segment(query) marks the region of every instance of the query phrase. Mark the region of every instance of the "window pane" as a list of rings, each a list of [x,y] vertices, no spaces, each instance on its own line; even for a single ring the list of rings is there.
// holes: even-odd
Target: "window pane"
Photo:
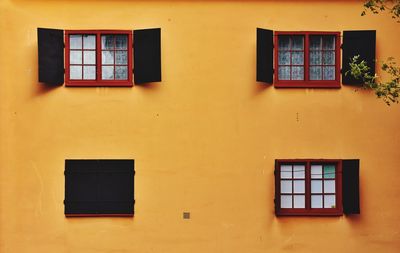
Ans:
[[[115,79],[118,80],[127,80],[128,75],[127,73],[128,71],[127,66],[116,66],[115,75]]]
[[[324,178],[335,178],[335,165],[325,165],[324,168]]]
[[[292,79],[293,80],[304,80],[304,67],[292,67],[292,73],[291,71]]]
[[[294,198],[294,208],[305,208],[305,196],[303,195],[295,195]]]
[[[293,166],[294,174],[294,178],[305,178],[305,166],[303,165],[295,165]]]
[[[326,65],[335,65],[335,52],[333,51],[325,51],[323,55],[323,64]]]
[[[334,208],[336,207],[335,196],[336,195],[325,195],[324,198],[324,208]]]
[[[331,50],[335,49],[335,36],[323,36],[323,49],[327,50]]]
[[[310,67],[310,80],[322,80],[322,68],[318,66],[319,67]]]
[[[290,65],[290,52],[282,51],[279,52],[278,63],[280,65]]]
[[[321,48],[321,36],[310,36],[310,49],[313,50],[321,50],[322,46]]]
[[[116,49],[127,49],[128,36],[126,35],[117,35],[116,38]]]
[[[335,180],[325,180],[324,183],[324,193],[335,193]]]
[[[282,36],[282,35],[278,37],[279,50],[289,50],[290,48],[290,37],[288,36]]]
[[[101,48],[104,49],[114,49],[114,35],[102,35],[101,38]]]
[[[73,80],[81,80],[82,78],[82,66],[70,66],[70,79]]]
[[[302,52],[293,52],[292,55],[292,65],[303,65],[304,63],[304,53]]]
[[[295,50],[303,50],[303,36],[292,36],[292,48],[290,49]]]
[[[322,180],[311,180],[311,193],[322,193]]]
[[[280,171],[281,178],[292,178],[292,166],[290,165],[281,165],[280,169],[281,173]]]
[[[281,181],[281,193],[292,193],[292,181],[282,180]]]
[[[82,64],[82,51],[70,51],[70,64]]]
[[[292,196],[282,195],[281,196],[281,208],[292,208]]]
[[[294,193],[305,193],[305,181],[303,180],[295,180],[294,183]]]
[[[102,51],[102,64],[114,64],[114,51]]]
[[[324,80],[335,80],[335,67],[331,66],[333,67],[323,67],[324,75]]]
[[[102,66],[102,80],[113,80],[114,78],[114,67],[112,66]]]
[[[96,62],[96,56],[95,51],[85,51],[83,52],[84,54],[84,64],[95,64]]]
[[[82,35],[70,35],[70,49],[82,49]]]
[[[114,60],[116,60],[116,64],[119,65],[127,65],[128,61],[127,63],[127,51],[116,51],[116,56],[115,54],[116,59]]]
[[[322,178],[322,165],[311,165],[311,178]]]
[[[312,195],[311,198],[311,208],[320,208],[324,207],[322,205],[322,195]]]
[[[96,70],[95,66],[84,66],[83,69],[84,73],[83,71],[83,79],[88,80],[94,80],[96,77]]]
[[[283,67],[282,66],[278,67],[279,71],[278,72],[278,76],[279,80],[290,80],[290,67]]]
[[[96,36],[94,35],[84,35],[83,38],[83,48],[86,49],[95,49],[96,45]]]
[[[310,51],[310,65],[321,65],[322,63],[322,56],[321,51]]]

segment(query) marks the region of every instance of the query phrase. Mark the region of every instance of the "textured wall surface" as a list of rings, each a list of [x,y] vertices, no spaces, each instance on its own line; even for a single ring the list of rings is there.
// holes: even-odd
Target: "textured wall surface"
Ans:
[[[391,55],[400,59],[399,25],[387,15],[361,17],[362,1],[77,1],[1,0],[0,5],[0,151],[0,253],[51,252],[158,252],[162,253],[213,252],[400,252],[399,192],[400,168],[399,145],[400,105],[388,107],[371,92],[344,86],[339,89],[281,89],[255,82],[256,27],[267,28],[277,31],[336,31],[366,29],[377,29],[377,57],[382,60]],[[68,29],[134,29],[162,27],[162,83],[124,88],[50,88],[37,82],[37,27]],[[274,160],[280,158],[360,158],[361,215],[334,217],[293,217],[277,218],[274,214]],[[135,159],[135,218],[64,218],[64,160],[70,158],[118,158]],[[190,219],[182,219],[182,212],[190,212]]]

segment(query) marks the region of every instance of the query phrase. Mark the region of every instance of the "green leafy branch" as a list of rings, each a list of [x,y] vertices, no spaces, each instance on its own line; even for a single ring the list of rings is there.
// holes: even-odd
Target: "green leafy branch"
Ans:
[[[399,19],[400,17],[400,0],[369,0],[364,3],[364,7],[366,9],[361,13],[361,17],[362,16],[366,15],[366,11],[370,10],[373,14],[377,14],[384,11],[388,11],[391,15],[393,19]],[[397,20],[397,22],[400,22],[400,20]]]
[[[390,106],[393,103],[399,103],[400,87],[400,67],[396,66],[395,58],[389,57],[386,62],[383,62],[381,66],[381,70],[386,73],[391,77],[386,81],[382,81],[380,77],[376,74],[370,74],[370,68],[365,60],[360,60],[360,55],[352,57],[350,64],[350,70],[345,73],[346,75],[351,74],[355,78],[363,81],[363,88],[370,89],[374,90],[375,93],[378,98],[382,98],[386,104]]]

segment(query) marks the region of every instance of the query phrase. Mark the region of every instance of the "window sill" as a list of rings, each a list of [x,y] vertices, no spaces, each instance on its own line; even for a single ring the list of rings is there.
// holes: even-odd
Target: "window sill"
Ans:
[[[296,211],[292,210],[290,211],[278,211],[276,212],[276,216],[318,216],[341,216],[343,215],[343,211],[337,210],[333,210],[328,212],[326,211],[315,210],[313,211]]]
[[[71,82],[66,82],[65,86],[68,87],[132,87],[133,85],[133,83],[132,82],[120,81],[104,82],[100,82],[94,81],[95,82],[83,81],[75,81],[73,82],[69,81]]]
[[[279,88],[341,88],[340,82],[334,81],[308,81],[295,81],[287,82],[283,81],[279,81],[274,83],[274,87]]]
[[[132,217],[135,215],[133,214],[66,214],[64,215],[68,218],[69,217]]]

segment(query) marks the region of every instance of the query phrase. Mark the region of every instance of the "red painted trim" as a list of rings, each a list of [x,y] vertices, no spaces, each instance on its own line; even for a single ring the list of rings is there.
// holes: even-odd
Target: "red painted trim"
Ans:
[[[274,45],[275,43],[274,52],[274,64],[275,68],[274,81],[274,86],[277,88],[341,88],[340,81],[340,32],[330,32],[316,31],[312,32],[308,31],[279,31],[275,32]],[[309,35],[335,35],[335,80],[309,80]],[[278,77],[279,70],[278,67],[278,48],[279,50],[278,37],[280,35],[304,35],[304,80],[279,80]]]
[[[134,217],[134,214],[65,214],[66,217]]]
[[[65,83],[67,87],[129,87],[133,86],[133,65],[133,55],[132,30],[65,30]],[[128,70],[127,76],[127,80],[101,80],[101,65],[101,35],[108,35],[121,34],[126,34],[128,37],[127,51],[128,57],[128,65],[120,65],[123,66],[127,66]],[[70,80],[70,63],[69,59],[70,53],[70,49],[69,36],[75,34],[88,34],[96,36],[96,65],[96,80]],[[115,64],[115,53],[114,55],[114,66]],[[83,76],[83,70],[82,72],[82,78]]]

